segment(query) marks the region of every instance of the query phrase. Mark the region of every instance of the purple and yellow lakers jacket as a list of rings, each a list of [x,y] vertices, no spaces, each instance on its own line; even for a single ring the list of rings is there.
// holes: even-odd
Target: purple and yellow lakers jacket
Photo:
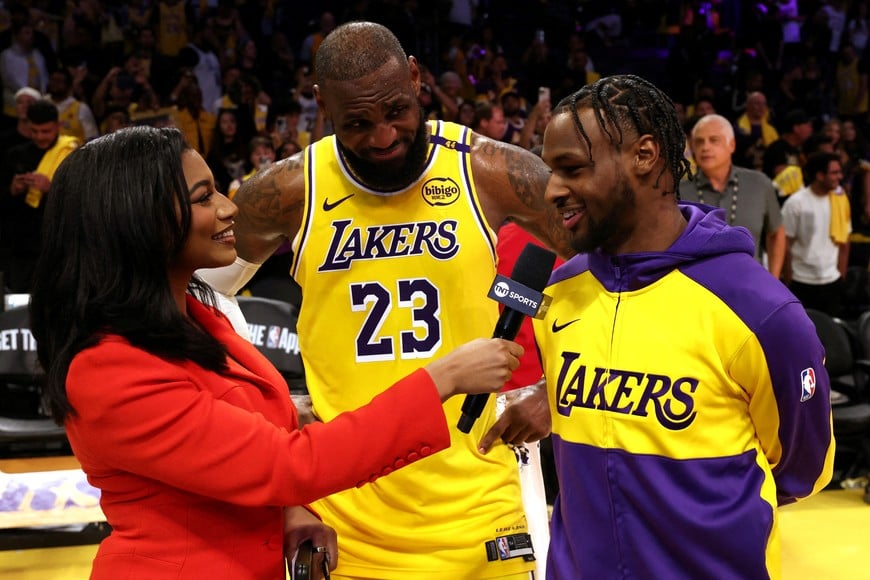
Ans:
[[[753,259],[753,240],[746,230],[725,225],[722,211],[683,202],[680,206],[689,226],[666,252],[611,256],[598,252],[577,256],[555,271],[546,292],[553,300],[544,318],[535,322],[535,334],[542,354],[553,418],[553,441],[560,491],[553,510],[548,578],[575,580],[582,578],[777,578],[780,574],[777,507],[818,492],[831,479],[833,454],[829,380],[823,365],[824,352],[813,326],[796,298]]]

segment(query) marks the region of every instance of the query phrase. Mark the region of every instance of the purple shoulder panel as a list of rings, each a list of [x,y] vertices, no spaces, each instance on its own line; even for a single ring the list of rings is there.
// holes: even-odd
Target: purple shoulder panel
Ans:
[[[800,302],[780,281],[775,279],[750,257],[739,255],[728,255],[695,263],[681,271],[723,300],[757,337],[765,356],[768,367],[757,372],[769,372],[778,410],[779,437],[782,448],[782,457],[773,470],[780,504],[786,504],[810,494],[820,474],[820,469],[832,443],[830,433],[830,381],[824,366],[824,350],[813,325]]]

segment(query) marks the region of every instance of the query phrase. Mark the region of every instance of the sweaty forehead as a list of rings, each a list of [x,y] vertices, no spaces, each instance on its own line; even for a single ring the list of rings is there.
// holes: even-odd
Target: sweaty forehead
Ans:
[[[357,114],[380,109],[388,109],[397,104],[417,99],[409,78],[392,75],[384,77],[378,72],[361,79],[342,81],[331,80],[320,87],[321,95],[327,107],[333,115],[342,116]]]
[[[331,81],[321,93],[327,104],[334,103],[341,104],[342,107],[368,106],[384,101],[393,100],[407,93],[408,87],[394,83],[387,83],[375,84],[366,82],[362,83],[354,81]]]
[[[406,82],[410,80],[409,62],[391,57],[384,61],[380,66],[363,69],[358,73],[352,70],[334,72],[337,74],[324,77],[318,76],[317,82],[323,91],[330,91],[337,87],[364,87],[374,83],[380,83],[385,84]]]
[[[542,153],[542,157],[548,165],[553,166],[567,159],[585,158],[589,156],[589,150],[586,142],[579,131],[574,118],[569,110],[553,116],[545,131]]]

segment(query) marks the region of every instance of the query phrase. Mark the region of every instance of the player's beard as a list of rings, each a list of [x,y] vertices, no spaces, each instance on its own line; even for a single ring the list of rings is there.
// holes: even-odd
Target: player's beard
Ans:
[[[611,253],[628,237],[623,225],[624,221],[635,212],[636,195],[624,173],[622,173],[617,184],[617,192],[606,215],[597,220],[587,215],[587,222],[586,233],[581,237],[575,237],[571,246],[579,253],[586,253],[599,248]]]
[[[403,189],[411,184],[419,178],[428,159],[429,135],[425,117],[421,108],[420,113],[420,124],[403,158],[394,162],[374,162],[361,158],[345,147],[338,140],[337,144],[343,158],[350,168],[352,172],[360,181],[373,190],[384,192],[389,192]]]

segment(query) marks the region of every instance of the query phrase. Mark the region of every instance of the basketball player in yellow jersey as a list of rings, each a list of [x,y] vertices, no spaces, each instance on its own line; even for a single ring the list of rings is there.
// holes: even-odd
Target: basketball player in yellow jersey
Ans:
[[[491,336],[498,307],[486,294],[495,275],[495,230],[509,218],[569,256],[563,229],[555,226],[542,199],[549,173],[538,157],[527,151],[489,139],[449,123],[425,123],[417,99],[421,79],[415,58],[406,56],[396,38],[381,25],[356,21],[335,29],[317,51],[315,97],[336,133],[245,182],[234,198],[240,209],[234,230],[240,259],[230,268],[203,274],[216,289],[230,296],[243,286],[259,265],[285,240],[292,240],[296,254],[292,272],[304,291],[298,329],[315,415],[326,421],[373,398],[377,386],[449,351],[470,337]],[[491,404],[469,435],[454,432],[450,451],[420,461],[420,468],[406,475],[387,467],[362,488],[328,498],[315,507],[340,538],[336,578],[435,579],[529,578],[530,560],[515,459],[505,444],[536,440],[550,432],[545,392],[540,384],[516,398],[497,422]],[[459,419],[459,403],[445,410],[452,425]]]

